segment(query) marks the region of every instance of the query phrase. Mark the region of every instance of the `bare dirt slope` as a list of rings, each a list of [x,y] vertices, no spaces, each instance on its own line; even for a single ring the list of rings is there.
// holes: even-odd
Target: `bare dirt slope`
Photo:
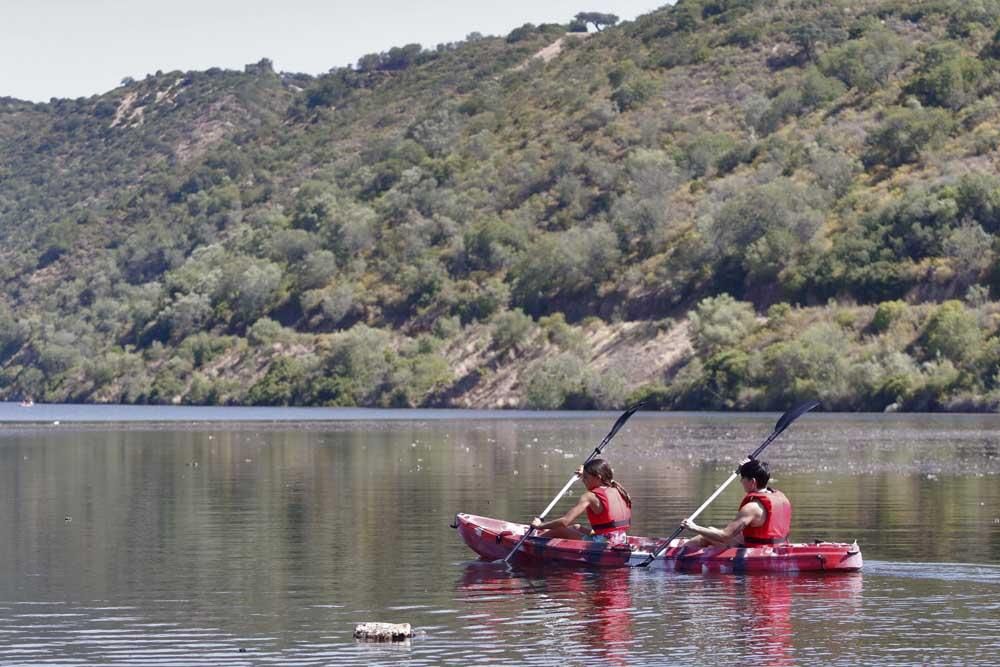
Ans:
[[[559,354],[561,350],[553,344],[525,344],[526,351],[513,350],[498,352],[492,348],[489,327],[474,328],[460,343],[454,344],[444,352],[456,374],[456,381],[448,395],[448,401],[456,407],[471,408],[511,408],[524,406],[524,389],[532,374],[547,356]],[[625,379],[628,392],[649,383],[662,382],[684,360],[692,353],[687,320],[663,327],[654,322],[595,323],[587,326],[581,352],[589,368],[598,372],[615,372]]]

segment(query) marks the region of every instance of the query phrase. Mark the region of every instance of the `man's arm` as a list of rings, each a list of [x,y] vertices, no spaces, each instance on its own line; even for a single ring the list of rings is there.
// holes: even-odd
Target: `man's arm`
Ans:
[[[743,529],[759,518],[763,517],[763,509],[758,502],[750,502],[743,506],[739,511],[735,519],[722,529],[701,526],[686,520],[681,525],[696,533],[714,545],[733,545],[739,543]]]

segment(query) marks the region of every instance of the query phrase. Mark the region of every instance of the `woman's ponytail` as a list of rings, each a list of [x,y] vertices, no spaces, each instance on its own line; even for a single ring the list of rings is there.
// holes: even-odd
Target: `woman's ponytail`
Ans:
[[[612,481],[610,485],[617,490],[625,502],[628,507],[631,508],[632,504],[631,498],[626,490],[621,484],[616,481]]]

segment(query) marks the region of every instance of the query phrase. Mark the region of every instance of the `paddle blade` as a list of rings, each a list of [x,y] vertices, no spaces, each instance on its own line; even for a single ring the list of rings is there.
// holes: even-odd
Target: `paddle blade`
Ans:
[[[633,414],[642,408],[647,403],[644,401],[640,401],[627,409],[616,421],[609,432],[602,441],[595,451],[595,455],[600,453],[604,446],[608,444],[610,441]]]
[[[821,404],[814,400],[805,402],[783,414],[776,423],[774,430],[774,434],[779,434],[789,426],[793,422],[805,413],[810,411]]]

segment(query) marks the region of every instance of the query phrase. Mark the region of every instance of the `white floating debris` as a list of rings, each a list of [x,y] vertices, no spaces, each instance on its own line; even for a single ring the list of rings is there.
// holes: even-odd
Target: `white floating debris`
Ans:
[[[375,622],[357,624],[354,631],[354,638],[372,641],[400,641],[408,639],[412,636],[411,624],[407,623],[398,624]]]

